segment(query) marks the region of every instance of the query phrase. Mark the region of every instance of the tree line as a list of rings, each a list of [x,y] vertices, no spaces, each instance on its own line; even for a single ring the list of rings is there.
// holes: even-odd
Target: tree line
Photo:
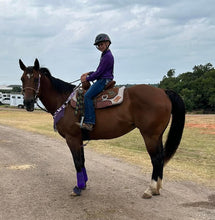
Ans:
[[[208,63],[204,65],[197,65],[193,67],[193,71],[180,74],[176,77],[175,74],[175,69],[170,69],[160,82],[160,83],[151,85],[153,86],[165,89],[169,89],[173,90],[179,94],[183,99],[185,103],[187,111],[195,111],[208,112],[215,113],[215,69],[211,63]],[[21,91],[21,86],[17,85],[13,85],[12,88],[13,88],[11,92],[20,93]],[[127,84],[126,87],[130,87],[135,84]],[[117,85],[119,87],[123,85]]]
[[[158,85],[159,88],[168,89],[174,90],[176,92],[182,97],[185,103],[187,111],[198,111],[200,110],[204,112],[215,112],[215,69],[211,63],[207,63],[206,65],[197,65],[193,67],[193,71],[180,74],[175,78],[175,69],[170,69],[160,82]]]

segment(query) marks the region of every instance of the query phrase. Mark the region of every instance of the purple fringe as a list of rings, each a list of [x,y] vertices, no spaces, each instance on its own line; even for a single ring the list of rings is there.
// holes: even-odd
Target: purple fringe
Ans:
[[[57,130],[56,125],[60,119],[64,116],[65,108],[61,108],[63,109],[59,109],[61,110],[53,117],[54,121],[54,130],[56,131]]]
[[[57,122],[64,116],[65,108],[69,102],[76,93],[76,90],[74,90],[67,99],[65,103],[59,108],[57,109],[53,116],[54,122],[54,130],[57,131],[56,126]]]

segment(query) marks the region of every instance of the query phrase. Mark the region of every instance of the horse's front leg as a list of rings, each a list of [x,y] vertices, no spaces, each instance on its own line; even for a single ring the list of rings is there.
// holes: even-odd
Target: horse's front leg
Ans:
[[[86,183],[88,179],[86,170],[84,164],[85,161],[84,156],[84,152],[82,144],[82,142],[79,138],[75,137],[68,137],[70,138],[66,138],[67,143],[69,147],[73,157],[74,163],[76,169],[77,181],[77,185],[78,186],[74,187],[72,195],[81,195],[81,190],[85,189],[86,187]]]
[[[87,172],[85,166],[85,161],[84,150],[83,141],[81,144],[81,152],[82,164],[83,162],[82,166],[82,170],[85,182],[85,185],[88,180]]]

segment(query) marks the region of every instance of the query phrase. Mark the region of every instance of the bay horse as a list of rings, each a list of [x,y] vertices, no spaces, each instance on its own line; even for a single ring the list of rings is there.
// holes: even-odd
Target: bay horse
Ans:
[[[153,169],[150,184],[143,194],[143,198],[150,198],[154,195],[159,195],[162,186],[163,172],[164,165],[170,160],[175,153],[180,143],[183,132],[185,120],[185,106],[183,101],[179,95],[174,92],[169,90],[165,90],[142,84],[133,86],[125,89],[123,102],[119,105],[102,109],[96,109],[96,124],[93,130],[88,133],[88,140],[109,139],[115,138],[125,134],[136,128],[138,128],[145,142],[146,147],[151,159]],[[38,97],[48,111],[55,117],[57,111],[64,105],[63,115],[56,124],[57,130],[62,137],[66,139],[66,142],[72,154],[77,176],[77,185],[73,190],[73,195],[81,195],[81,191],[86,188],[86,183],[88,179],[85,164],[82,129],[75,124],[80,121],[80,113],[74,114],[75,109],[65,102],[73,91],[74,92],[75,86],[56,78],[51,75],[50,71],[46,68],[41,68],[38,59],[35,59],[34,66],[26,67],[20,58],[19,63],[20,67],[24,72],[21,77],[24,101],[27,111],[33,111],[35,100]],[[163,134],[170,121],[172,115],[171,124],[166,142],[164,148],[162,141]]]

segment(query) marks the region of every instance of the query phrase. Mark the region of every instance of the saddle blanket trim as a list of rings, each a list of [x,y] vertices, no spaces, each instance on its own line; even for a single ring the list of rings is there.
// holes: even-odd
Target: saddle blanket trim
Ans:
[[[104,95],[102,96],[102,100],[100,101],[96,101],[96,97],[94,100],[95,108],[105,108],[113,105],[117,105],[122,103],[123,101],[124,95],[124,91],[126,87],[124,86],[123,86],[119,88],[118,93],[116,96],[111,99],[108,99],[106,95]],[[71,102],[72,107],[74,107],[75,108],[77,100],[76,95],[76,93],[72,98],[70,104]],[[76,92],[77,94],[77,91]]]

